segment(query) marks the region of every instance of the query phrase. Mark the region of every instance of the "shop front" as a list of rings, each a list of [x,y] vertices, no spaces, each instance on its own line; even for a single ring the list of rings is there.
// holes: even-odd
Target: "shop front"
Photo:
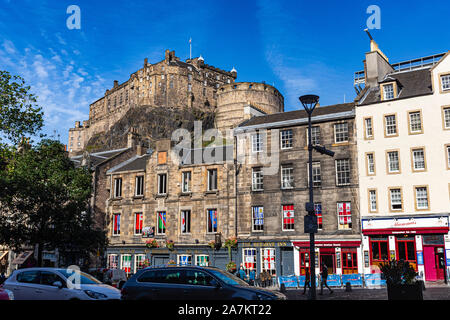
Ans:
[[[351,239],[353,240],[315,240],[315,270],[316,274],[320,273],[321,269],[320,267],[323,262],[328,268],[328,273],[331,275],[354,274],[361,273],[362,269],[359,263],[361,255],[360,250],[361,240]],[[304,276],[307,269],[310,269],[310,241],[294,241],[293,244],[294,245],[296,254],[294,255],[295,269],[295,275],[300,276]]]
[[[265,240],[255,240],[253,241],[242,241],[238,242],[237,267],[242,265],[246,273],[249,274],[251,270],[255,270],[257,276],[263,272],[269,273],[272,277],[294,275],[294,268],[293,249],[291,241]]]
[[[444,280],[445,271],[448,265],[447,261],[450,248],[448,220],[448,216],[429,216],[425,217],[411,216],[406,217],[388,218],[368,218],[362,219],[364,266],[365,273],[380,273],[380,264],[393,259],[407,261],[427,281],[435,281]]]
[[[182,245],[175,246],[173,250],[166,248],[149,248],[145,246],[127,247],[110,247],[107,251],[107,263],[106,268],[113,269],[123,269],[129,276],[135,273],[140,269],[150,266],[163,266],[172,263],[180,265],[214,266],[225,270],[226,265],[229,261],[228,249],[223,248],[216,250],[208,246],[191,246]],[[237,254],[232,250],[232,259]]]

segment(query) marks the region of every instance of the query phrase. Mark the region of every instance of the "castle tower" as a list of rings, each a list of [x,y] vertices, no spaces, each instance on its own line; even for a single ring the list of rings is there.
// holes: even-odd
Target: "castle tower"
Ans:
[[[225,130],[234,127],[243,121],[252,117],[251,116],[278,113],[284,111],[284,99],[281,93],[274,87],[265,83],[245,82],[238,82],[224,85],[220,87],[217,93],[217,103],[216,126],[219,130]]]

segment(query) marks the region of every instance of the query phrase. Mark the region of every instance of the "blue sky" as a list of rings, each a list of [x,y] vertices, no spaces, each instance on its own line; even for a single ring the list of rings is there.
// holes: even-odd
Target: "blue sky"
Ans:
[[[185,1],[126,1],[0,0],[0,68],[22,76],[32,88],[45,112],[45,133],[52,135],[56,129],[63,143],[67,143],[68,129],[74,125],[74,121],[88,119],[89,104],[102,96],[107,88],[112,87],[113,80],[126,81],[130,74],[142,66],[145,57],[152,62],[162,61],[166,47],[174,51],[183,60],[189,57],[189,37],[193,40],[192,49],[194,57],[202,54],[206,63],[227,70],[238,69],[238,81],[265,81],[276,86],[285,97],[285,111],[301,108],[298,96],[308,93],[319,94],[321,106],[354,99],[353,72],[363,69],[364,54],[369,48],[369,40],[363,30],[370,15],[366,11],[371,4],[381,8],[381,29],[370,31],[392,63],[450,50],[450,34],[447,30],[450,11],[450,1],[364,1],[360,0],[322,1],[285,0],[237,1],[233,0]],[[69,30],[65,24],[69,16],[66,12],[69,5],[78,5],[81,11],[81,29]]]

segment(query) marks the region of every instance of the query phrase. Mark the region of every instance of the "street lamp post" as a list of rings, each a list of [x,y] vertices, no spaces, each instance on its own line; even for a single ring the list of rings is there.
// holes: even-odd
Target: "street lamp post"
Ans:
[[[322,154],[325,154],[329,156],[334,156],[335,153],[321,146],[312,146],[312,121],[311,119],[313,111],[319,100],[319,97],[315,95],[303,95],[299,99],[308,115],[308,142],[309,164],[308,163],[309,171],[308,173],[309,177],[309,202],[304,205],[308,214],[305,218],[304,225],[305,229],[305,233],[309,233],[310,237],[310,280],[311,288],[309,294],[309,299],[314,300],[316,299],[316,285],[315,278],[316,280],[315,269],[315,238],[314,234],[317,233],[318,226],[317,223],[317,217],[315,213],[313,194],[312,162],[312,153],[313,149]]]

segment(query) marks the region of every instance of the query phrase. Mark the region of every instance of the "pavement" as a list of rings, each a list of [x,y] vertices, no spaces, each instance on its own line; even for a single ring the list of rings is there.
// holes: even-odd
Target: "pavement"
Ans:
[[[320,295],[320,287],[316,289],[317,296],[317,300],[388,300],[386,287],[368,288],[352,287],[351,291],[347,292],[344,288],[332,288],[333,292],[331,295],[327,288],[324,288],[323,295]],[[446,285],[443,283],[426,283],[423,293],[424,300],[450,300],[450,285]],[[303,288],[299,289],[287,288],[285,294],[289,300],[308,300],[308,289],[303,296]]]

